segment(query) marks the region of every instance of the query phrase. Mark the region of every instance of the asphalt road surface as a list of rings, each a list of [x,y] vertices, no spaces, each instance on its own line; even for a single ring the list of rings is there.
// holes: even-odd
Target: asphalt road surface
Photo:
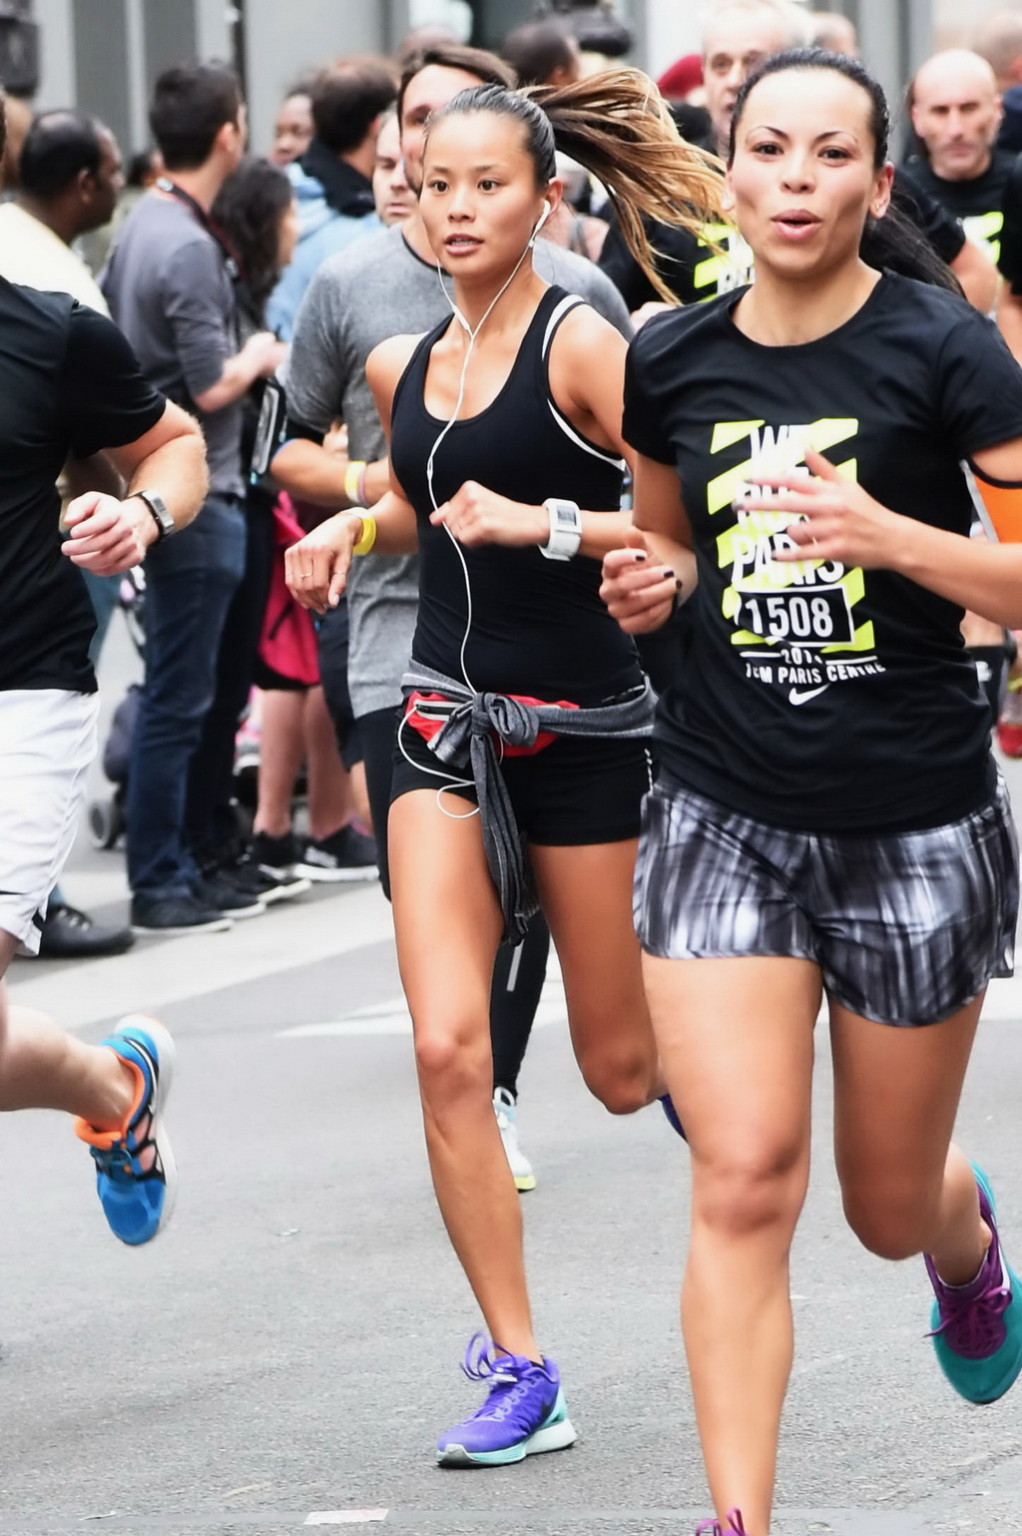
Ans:
[[[656,1109],[615,1121],[587,1096],[570,1056],[558,979],[552,973],[522,1079],[521,1133],[540,1183],[523,1201],[540,1342],[560,1363],[579,1440],[572,1450],[485,1472],[438,1471],[432,1444],[478,1400],[457,1367],[478,1315],[442,1231],[426,1172],[406,1015],[400,997],[386,905],[375,886],[317,892],[224,934],[139,943],[127,957],[76,964],[16,963],[13,997],[51,1011],[89,1040],[127,1010],[158,1012],[178,1038],[178,1071],[169,1120],[182,1179],[178,1209],[168,1229],[150,1248],[129,1251],[110,1238],[92,1190],[91,1162],[64,1118],[47,1112],[6,1117],[0,1127],[4,1277],[0,1303],[0,1536],[79,1532],[131,1536],[273,1533],[340,1524],[432,1536],[681,1536],[708,1512],[676,1315],[688,1201],[686,1154]],[[782,1536],[1022,1533],[1022,1388],[988,1409],[968,1408],[946,1388],[925,1338],[930,1301],[921,1263],[885,1264],[862,1253],[843,1226],[830,1155],[829,1057],[820,1030],[813,1180],[793,1263],[797,1358],[783,1438],[776,1531]],[[1022,1263],[1022,981],[992,986],[958,1131],[995,1180],[1009,1256]],[[126,911],[121,856],[79,847],[65,882],[69,898],[105,916]],[[1008,766],[1021,806],[1022,771]]]

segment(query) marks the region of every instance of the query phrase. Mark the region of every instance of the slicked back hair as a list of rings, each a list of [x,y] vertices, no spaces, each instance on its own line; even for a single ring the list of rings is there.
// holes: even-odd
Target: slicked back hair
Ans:
[[[476,76],[482,84],[502,85],[512,89],[518,82],[511,66],[493,52],[455,43],[434,45],[416,51],[409,56],[402,70],[397,99],[398,122],[403,122],[403,104],[405,93],[413,78],[430,66],[459,70]]]

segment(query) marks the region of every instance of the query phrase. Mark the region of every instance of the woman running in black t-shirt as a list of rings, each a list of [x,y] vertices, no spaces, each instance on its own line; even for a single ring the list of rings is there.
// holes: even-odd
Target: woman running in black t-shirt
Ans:
[[[290,551],[290,581],[303,602],[320,606],[341,590],[351,552],[421,550],[420,605],[395,768],[389,835],[395,926],[403,982],[412,1017],[431,1168],[444,1220],[493,1338],[466,1358],[466,1372],[491,1386],[483,1408],[441,1438],[437,1457],[447,1465],[502,1464],[573,1442],[556,1365],[542,1356],[533,1332],[524,1271],[519,1206],[492,1112],[488,1000],[494,955],[502,933],[517,934],[533,909],[532,878],[561,959],[574,1049],[589,1088],[615,1113],[633,1112],[664,1091],[642,988],[630,897],[642,796],[648,787],[652,700],[633,647],[599,601],[600,557],[620,543],[630,519],[621,513],[624,344],[617,332],[579,300],[545,284],[532,269],[531,245],[561,193],[554,162],[555,143],[613,187],[646,265],[639,214],[658,204],[666,217],[690,223],[714,206],[716,183],[702,156],[682,143],[644,75],[621,70],[530,99],[491,85],[464,92],[432,119],[419,209],[434,249],[453,277],[457,315],[424,338],[396,337],[373,352],[367,369],[390,440],[395,491],[369,515],[332,519]]]
[[[767,1536],[779,1423],[793,1353],[788,1258],[808,1176],[814,1022],[825,995],[833,1043],[836,1159],[847,1219],[865,1247],[891,1260],[924,1253],[935,1293],[932,1337],[942,1369],[962,1396],[984,1403],[1004,1394],[1022,1367],[1022,1297],[1000,1254],[989,1182],[949,1140],[987,979],[1009,973],[1017,902],[1016,843],[1003,787],[989,754],[989,717],[958,629],[963,604],[1006,625],[1022,619],[1022,551],[969,540],[971,500],[960,460],[998,481],[1022,482],[1022,379],[991,324],[953,293],[869,266],[860,256],[888,205],[887,112],[881,91],[856,62],[813,52],[778,56],[759,68],[737,99],[727,197],[757,260],[754,285],[706,305],[650,321],[631,347],[626,382],[625,436],[637,451],[634,521],[661,560],[693,548],[699,571],[689,668],[657,714],[662,777],[646,802],[635,893],[644,975],[662,1061],[693,1150],[692,1234],[682,1300],[684,1334],[717,1527]],[[604,597],[629,632],[651,627],[667,614],[674,582],[624,549],[605,561]]]

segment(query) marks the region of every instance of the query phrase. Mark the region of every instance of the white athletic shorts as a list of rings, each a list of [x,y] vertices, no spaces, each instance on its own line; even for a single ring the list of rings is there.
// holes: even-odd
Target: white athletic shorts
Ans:
[[[0,927],[19,941],[18,953],[32,955],[38,954],[41,925],[50,895],[58,880],[72,846],[85,793],[87,771],[95,753],[99,696],[55,689],[36,690],[0,690]]]

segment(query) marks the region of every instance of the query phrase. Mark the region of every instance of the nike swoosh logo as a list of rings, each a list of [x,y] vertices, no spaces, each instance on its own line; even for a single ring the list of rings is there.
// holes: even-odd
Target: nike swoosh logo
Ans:
[[[805,703],[825,691],[830,685],[828,683],[816,688],[809,690],[791,689],[789,692],[789,702],[796,706]]]

